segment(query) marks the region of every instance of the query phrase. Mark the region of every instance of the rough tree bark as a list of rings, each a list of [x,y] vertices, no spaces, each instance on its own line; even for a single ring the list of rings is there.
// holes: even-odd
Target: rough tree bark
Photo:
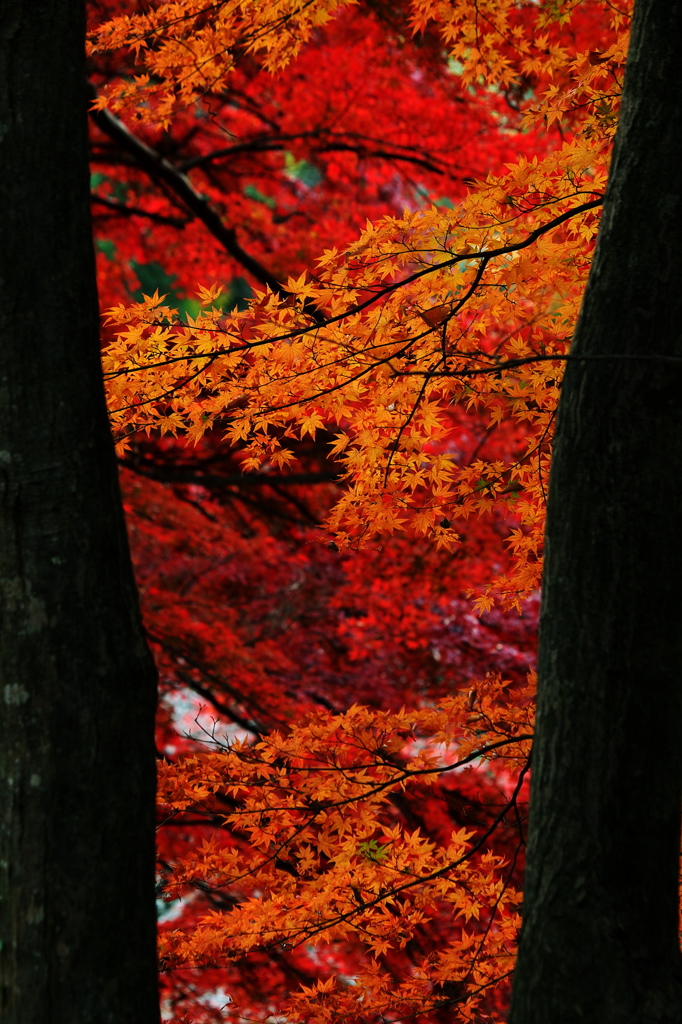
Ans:
[[[598,245],[571,353],[584,359],[569,362],[562,391],[550,485],[545,578],[541,619],[538,718],[534,750],[529,844],[524,919],[511,1014],[513,1024],[674,1024],[682,1021],[682,968],[678,938],[678,880],[682,783],[682,622],[680,592],[682,570],[682,124],[681,5],[664,0],[637,0],[620,121]]]
[[[141,629],[102,389],[94,260],[89,222],[83,0],[0,0],[0,342],[0,568],[0,1018],[6,1024],[154,1024],[159,1021],[155,963],[154,864],[154,746],[155,673]]]

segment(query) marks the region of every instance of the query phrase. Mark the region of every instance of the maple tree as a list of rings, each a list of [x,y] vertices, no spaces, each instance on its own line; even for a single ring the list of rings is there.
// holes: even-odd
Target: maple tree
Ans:
[[[170,1010],[199,1017],[290,1015],[307,1020],[503,1015],[515,951],[531,707],[522,619],[540,581],[547,477],[557,398],[596,237],[616,122],[628,39],[629,7],[606,4],[348,4],[282,2],[265,5],[161,3],[93,25],[95,161],[109,168],[96,178],[95,205],[107,218],[101,258],[111,334],[104,361],[112,422],[130,478],[129,505],[148,622],[170,694],[186,686],[237,727],[207,753],[177,739],[164,719],[161,736],[180,759],[161,770],[166,897],[185,897],[162,939]],[[446,610],[464,623],[466,590],[487,617],[476,656],[443,629]],[[333,551],[310,543],[316,523],[327,517]],[[190,247],[176,241],[193,221],[201,226]],[[250,601],[225,596],[235,583],[246,586]],[[516,628],[523,648],[510,659],[508,639]],[[198,302],[185,298],[194,281],[203,281]]]
[[[185,466],[184,478],[218,489],[216,502],[200,498],[200,507],[214,518],[210,526],[199,510],[165,511],[152,517],[163,522],[161,535],[148,521],[150,504],[164,507],[163,487],[150,494],[149,485],[133,484],[135,498],[129,507],[146,517],[133,519],[133,540],[143,544],[138,561],[151,633],[160,643],[161,668],[169,686],[183,682],[218,701],[212,706],[247,726],[266,729],[291,719],[294,694],[312,709],[320,698],[337,709],[350,702],[349,683],[363,702],[371,692],[376,703],[399,707],[400,700],[414,702],[416,684],[427,698],[467,684],[466,699],[470,700],[471,680],[497,665],[522,683],[529,656],[514,649],[519,641],[532,651],[532,609],[517,624],[491,617],[485,626],[474,621],[460,594],[464,587],[486,577],[489,556],[480,549],[506,532],[502,520],[470,524],[467,565],[453,562],[447,551],[436,552],[427,540],[416,549],[397,540],[362,565],[317,543],[313,565],[322,568],[336,591],[329,613],[318,621],[316,634],[333,657],[320,659],[318,642],[311,642],[310,617],[306,616],[292,647],[292,616],[281,615],[282,597],[290,601],[287,584],[275,589],[268,601],[260,600],[266,612],[274,602],[281,625],[274,638],[270,618],[265,642],[253,647],[253,627],[262,632],[262,620],[244,623],[245,599],[234,601],[239,619],[226,622],[225,574],[214,572],[207,595],[204,564],[211,550],[241,551],[240,562],[266,560],[266,570],[272,578],[277,550],[288,559],[294,584],[310,558],[301,557],[299,532],[297,555],[293,558],[290,544],[246,541],[218,524],[225,514],[219,479],[231,462],[224,454],[219,462],[207,438],[202,460],[180,455],[176,447],[160,458],[159,450],[137,446],[126,459],[133,471],[172,480],[178,457]],[[460,819],[484,830],[504,804],[496,784],[483,777],[445,786],[443,794],[418,790],[409,802],[409,820],[440,841]],[[268,992],[280,999],[296,980],[307,976],[314,984],[320,972],[313,956],[300,947],[291,951],[271,952],[250,968],[241,963],[229,976],[230,995],[259,1012],[265,975]],[[170,994],[180,1013],[188,998],[193,1014],[197,1012],[196,995],[227,984],[225,969],[210,970],[210,959],[202,956],[202,974],[176,970],[184,962],[174,955]],[[484,439],[493,451],[509,452],[511,438],[486,437],[486,426],[475,413],[462,411],[458,428],[460,443],[473,453]],[[172,587],[159,590],[158,561],[168,557],[167,546],[175,523],[188,523],[161,578],[173,579]],[[497,837],[498,852],[509,846],[512,859],[505,873],[518,875],[518,837],[514,839],[515,824],[508,827],[509,840]],[[190,932],[202,909],[201,890],[194,886],[182,918]],[[344,969],[350,973],[367,958],[360,943],[343,949]],[[183,854],[177,832],[161,841],[162,858],[170,862]],[[392,975],[399,978],[412,969],[414,951],[393,955]],[[415,594],[414,571],[419,561],[426,563],[428,575]],[[437,931],[447,938],[447,903],[438,909]],[[393,567],[383,593],[371,578]],[[447,1006],[454,994],[434,991],[431,1003]],[[514,154],[504,133],[498,142],[503,160]],[[436,950],[437,936],[426,933],[418,940]],[[405,630],[404,643],[398,646],[390,635]],[[341,591],[333,578],[351,573]],[[509,109],[503,96],[493,97],[496,107]],[[174,588],[183,585],[186,599],[179,603]],[[322,982],[335,961],[327,958],[321,978]],[[237,581],[244,586],[244,570],[236,566]],[[186,589],[196,570],[200,583]],[[507,563],[503,550],[498,552],[499,564]],[[252,511],[247,507],[247,522],[254,524]],[[232,481],[240,465],[231,464]],[[230,667],[227,685],[223,684],[226,666]],[[427,816],[422,814],[425,799],[429,799]],[[178,737],[168,738],[177,751]],[[282,635],[279,650],[272,641]],[[193,967],[198,957],[183,961]],[[319,460],[320,445],[311,455]],[[209,607],[219,601],[218,614]],[[368,601],[373,612],[364,615]],[[312,595],[319,600],[319,584]],[[359,610],[349,616],[347,606]],[[517,431],[519,448],[524,437]]]

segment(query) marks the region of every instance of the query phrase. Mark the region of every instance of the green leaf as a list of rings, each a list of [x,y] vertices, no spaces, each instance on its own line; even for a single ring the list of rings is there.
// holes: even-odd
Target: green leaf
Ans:
[[[381,863],[388,857],[389,846],[380,844],[377,840],[370,840],[359,844],[358,849],[359,853],[367,859],[374,862]]]
[[[272,198],[259,191],[254,185],[246,185],[243,189],[243,194],[248,197],[267,206],[271,209],[274,209],[276,205],[276,201]]]
[[[323,180],[323,173],[313,164],[306,160],[299,160],[298,162],[290,152],[285,152],[285,170],[288,177],[298,180],[308,188],[313,188]]]

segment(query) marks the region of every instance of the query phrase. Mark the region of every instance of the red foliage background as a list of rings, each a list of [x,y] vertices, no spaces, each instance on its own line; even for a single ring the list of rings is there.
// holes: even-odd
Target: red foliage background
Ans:
[[[515,522],[498,514],[457,524],[464,541],[453,555],[410,533],[388,537],[375,547],[338,552],[323,530],[324,520],[342,485],[324,433],[298,445],[296,470],[286,475],[270,467],[244,475],[238,447],[229,449],[215,432],[193,449],[169,438],[139,437],[121,463],[121,480],[145,622],[161,676],[158,755],[173,759],[217,735],[254,737],[285,729],[316,708],[340,712],[357,703],[385,709],[427,705],[494,671],[521,685],[535,658],[537,598],[526,601],[522,615],[495,611],[476,617],[467,594],[510,567],[505,540]],[[168,132],[136,127],[137,138],[183,173],[256,261],[280,280],[312,267],[322,250],[352,241],[366,221],[429,204],[455,205],[470,183],[522,155],[542,154],[560,142],[559,132],[521,131],[519,108],[539,83],[520,79],[512,89],[465,88],[436,31],[413,35],[408,23],[409,4],[366,0],[340,12],[283,72],[273,77],[245,56],[228,86],[178,114]],[[221,281],[227,289],[226,309],[246,300],[257,282],[166,183],[142,166],[132,150],[92,123],[93,208],[102,309],[158,289],[191,315],[199,307],[192,295],[197,282]],[[164,1011],[175,1020],[223,1020],[238,1005],[241,1017],[270,1018],[293,988],[336,973],[351,979],[364,953],[357,942],[255,952],[235,962],[169,971],[163,978]],[[413,787],[391,813],[437,842],[462,825],[481,835],[504,802],[508,780],[488,767]],[[448,443],[464,465],[481,456],[491,460],[522,451],[523,439],[509,420],[493,430],[477,412],[453,412]],[[225,829],[217,817],[189,812],[160,822],[159,877],[206,835]],[[382,956],[382,966],[398,978],[440,945],[450,926],[445,912],[423,927],[418,940]],[[161,927],[187,927],[209,908],[229,907],[231,895],[199,886],[181,902],[161,905]],[[508,858],[511,882],[519,886],[523,863],[518,821],[498,830],[494,849]],[[96,88],[135,71],[129,53],[92,59],[91,79]],[[92,1],[91,23],[137,8],[133,0]],[[588,5],[568,33],[598,38],[595,11]],[[506,991],[502,985],[491,996],[487,1011],[503,1017]],[[429,1015],[445,1023],[453,1013],[446,1001]]]

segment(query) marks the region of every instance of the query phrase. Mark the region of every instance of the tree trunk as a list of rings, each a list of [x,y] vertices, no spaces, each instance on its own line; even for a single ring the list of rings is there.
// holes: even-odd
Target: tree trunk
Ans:
[[[141,628],[102,388],[95,275],[89,218],[83,0],[1,0],[0,5],[0,346],[0,789],[0,1017],[4,1024],[149,1024],[159,1022],[155,967],[154,859],[154,745],[155,674]]]
[[[680,591],[682,572],[682,104],[682,5],[663,0],[637,0],[621,116],[597,249],[571,354],[583,358],[569,362],[562,391],[549,493],[545,575],[540,633],[539,686],[524,919],[511,1013],[512,1024],[678,1024],[682,1019],[682,972],[678,936],[678,878],[682,784],[682,623]]]

